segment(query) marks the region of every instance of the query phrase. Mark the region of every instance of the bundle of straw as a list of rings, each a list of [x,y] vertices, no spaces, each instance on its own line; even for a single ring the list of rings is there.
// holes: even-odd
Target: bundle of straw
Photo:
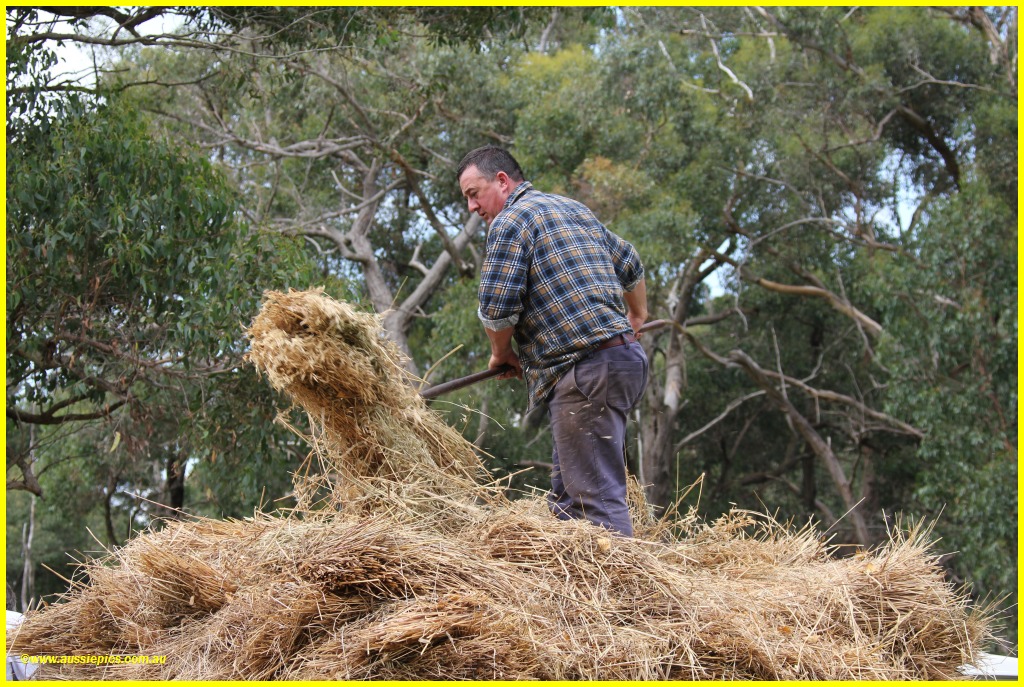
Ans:
[[[301,507],[311,507],[321,498],[336,508],[366,500],[364,511],[381,507],[381,501],[418,509],[437,506],[436,495],[465,499],[479,497],[477,485],[485,471],[471,446],[426,405],[415,390],[398,348],[384,336],[379,318],[326,296],[320,288],[308,291],[266,292],[263,307],[247,331],[251,344],[248,360],[308,415],[312,430],[310,441],[317,462],[295,486]]]
[[[653,522],[639,489],[630,489],[638,537],[622,538],[582,521],[557,521],[539,496],[509,502],[497,489],[471,480],[482,472],[468,443],[444,428],[408,387],[396,349],[380,338],[378,322],[316,292],[271,294],[251,330],[253,362],[307,411],[320,429],[310,439],[326,470],[340,477],[317,484],[344,492],[322,507],[239,521],[195,520],[169,523],[84,566],[83,577],[59,602],[27,614],[21,627],[8,635],[9,651],[32,654],[102,654],[166,656],[166,662],[111,665],[51,664],[40,666],[39,677],[74,679],[350,679],[555,679],[559,680],[954,679],[989,640],[991,618],[945,581],[924,526],[896,530],[880,549],[840,559],[811,527],[796,529],[752,513],[735,511],[708,525],[692,515],[675,523]],[[407,445],[412,455],[390,449]]]

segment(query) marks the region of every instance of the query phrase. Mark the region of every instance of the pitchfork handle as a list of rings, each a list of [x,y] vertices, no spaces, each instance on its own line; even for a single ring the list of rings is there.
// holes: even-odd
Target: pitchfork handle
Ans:
[[[515,369],[509,365],[502,365],[504,366],[489,369],[460,378],[448,381],[428,388],[420,392],[421,397],[428,400],[452,391],[454,391]]]

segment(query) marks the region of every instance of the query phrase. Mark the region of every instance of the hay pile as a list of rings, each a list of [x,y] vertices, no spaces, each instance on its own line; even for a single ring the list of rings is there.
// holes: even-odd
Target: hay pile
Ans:
[[[643,503],[633,503],[639,538],[618,538],[584,522],[555,520],[539,498],[513,501],[473,480],[483,473],[472,451],[409,391],[396,350],[381,340],[378,322],[316,292],[271,294],[250,330],[253,363],[311,414],[313,455],[334,481],[317,480],[308,472],[295,481],[319,507],[240,521],[173,522],[88,565],[88,580],[50,607],[27,615],[21,630],[8,636],[8,651],[35,654],[142,654],[167,656],[166,665],[42,666],[39,677],[75,679],[560,679],[949,679],[976,657],[988,635],[988,620],[946,583],[921,527],[898,535],[878,551],[836,560],[813,530],[788,528],[752,513],[734,512],[709,525],[690,518],[677,525],[677,535],[645,517]]]

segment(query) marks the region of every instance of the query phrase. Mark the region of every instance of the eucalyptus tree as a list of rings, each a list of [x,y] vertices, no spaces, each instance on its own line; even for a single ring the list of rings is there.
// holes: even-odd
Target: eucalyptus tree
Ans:
[[[297,8],[293,10],[214,11],[218,20],[237,27],[232,35],[213,38],[209,50],[147,48],[126,58],[119,79],[131,84],[146,81],[177,85],[151,88],[137,96],[142,107],[159,116],[171,133],[196,139],[232,174],[245,199],[243,208],[249,221],[305,240],[329,272],[357,284],[366,303],[383,316],[386,331],[408,355],[410,370],[418,369],[407,339],[416,319],[428,315],[430,300],[453,274],[472,274],[478,261],[483,227],[478,218],[467,218],[450,180],[454,157],[481,139],[507,143],[509,113],[487,105],[488,81],[500,74],[501,61],[522,48],[515,37],[533,27],[550,43],[557,33],[550,25],[551,12],[504,9]],[[498,41],[493,35],[505,29],[513,35]],[[476,42],[488,40],[486,51]]]
[[[7,487],[41,497],[38,509],[10,498],[8,525],[39,512],[39,523],[92,524],[105,545],[115,545],[156,517],[174,517],[185,507],[202,510],[202,498],[186,499],[185,476],[199,460],[230,453],[235,439],[249,445],[240,472],[279,458],[274,446],[290,440],[273,426],[274,398],[242,365],[241,323],[257,305],[262,288],[282,287],[309,267],[298,243],[238,220],[235,194],[208,158],[191,146],[154,137],[144,117],[115,91],[71,81],[56,70],[56,27],[31,7],[8,9],[7,72],[7,310]],[[226,507],[237,516],[254,507],[261,491],[250,486],[250,494]],[[67,557],[36,546],[35,560]],[[41,541],[55,546],[53,533],[30,527]],[[216,432],[218,425],[243,428],[237,432]],[[224,512],[214,503],[209,512]]]
[[[618,74],[602,89],[620,109],[662,113],[649,149],[674,151],[674,165],[658,168],[649,158],[632,169],[634,183],[653,173],[642,212],[624,211],[618,221],[634,228],[659,194],[685,202],[695,221],[678,246],[690,245],[690,256],[669,255],[651,292],[686,330],[661,335],[655,357],[666,372],[651,385],[643,434],[647,481],[669,486],[650,492],[664,506],[673,488],[705,474],[703,498],[818,517],[844,541],[866,545],[879,541],[896,512],[936,516],[947,545],[963,553],[949,564],[982,591],[1013,591],[1015,533],[1015,417],[1015,325],[1016,157],[1016,9],[908,8],[661,8],[624,10],[628,38],[606,53],[617,55]],[[714,273],[727,278],[724,295],[705,299],[697,287]],[[674,83],[677,92],[653,103],[647,83]],[[611,162],[628,169],[637,156],[631,152]],[[713,326],[695,328],[694,319],[721,316]],[[568,173],[585,177],[584,165]]]

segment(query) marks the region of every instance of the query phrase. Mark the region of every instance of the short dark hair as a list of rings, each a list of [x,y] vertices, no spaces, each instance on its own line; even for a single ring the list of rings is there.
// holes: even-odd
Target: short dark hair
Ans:
[[[456,182],[459,183],[463,174],[468,167],[475,166],[487,180],[493,179],[498,172],[505,172],[513,182],[524,182],[524,175],[520,166],[513,156],[505,149],[492,145],[487,145],[471,151],[464,156],[457,170]]]

